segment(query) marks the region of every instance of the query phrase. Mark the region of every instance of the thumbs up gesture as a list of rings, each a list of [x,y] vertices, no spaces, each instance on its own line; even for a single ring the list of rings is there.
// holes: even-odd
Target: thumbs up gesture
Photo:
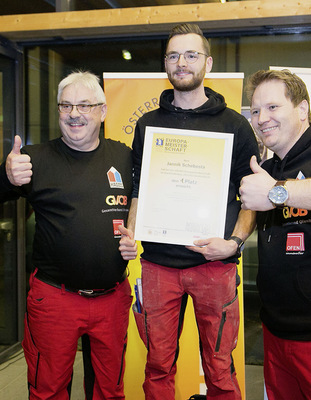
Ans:
[[[253,172],[253,174],[243,177],[241,181],[239,191],[242,204],[242,209],[248,209],[256,211],[264,211],[269,210],[274,208],[268,197],[269,190],[275,185],[276,181],[262,168],[258,164],[255,156],[252,156],[250,162],[250,166]]]
[[[135,239],[134,241],[134,236],[133,232],[129,229],[125,228],[124,226],[120,225],[118,229],[121,233],[122,237],[119,243],[120,244],[119,249],[124,260],[133,260],[136,258],[137,254],[137,245]]]
[[[7,176],[11,184],[15,186],[21,186],[30,182],[32,174],[32,166],[31,161],[29,155],[25,154],[21,154],[20,150],[21,146],[21,140],[20,136],[16,135],[14,139],[14,143],[13,147],[11,151],[7,157],[5,167]]]

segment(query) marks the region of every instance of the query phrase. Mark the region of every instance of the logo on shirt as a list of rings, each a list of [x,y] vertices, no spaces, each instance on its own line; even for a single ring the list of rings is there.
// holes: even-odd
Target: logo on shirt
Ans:
[[[119,227],[120,225],[124,226],[124,220],[120,219],[114,219],[113,222],[113,230],[114,238],[118,238],[121,237],[121,232],[119,231]]]
[[[116,206],[120,205],[124,206],[127,205],[127,196],[120,195],[116,196],[112,195],[108,195],[106,198],[106,204],[108,204],[110,206]]]
[[[111,167],[107,173],[108,180],[109,182],[110,188],[119,188],[124,189],[124,187],[121,175],[114,167]]]
[[[290,254],[294,255],[301,254],[305,251],[304,237],[304,233],[288,233],[287,235],[286,248],[286,254]]]
[[[306,178],[305,177],[301,170],[300,170],[296,178],[297,180],[301,180]]]

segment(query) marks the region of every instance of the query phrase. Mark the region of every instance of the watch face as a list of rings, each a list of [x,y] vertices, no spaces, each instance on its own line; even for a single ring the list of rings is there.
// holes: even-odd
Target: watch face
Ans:
[[[286,188],[283,186],[274,186],[269,192],[269,200],[273,203],[277,205],[279,205],[284,204],[288,197],[288,193]]]

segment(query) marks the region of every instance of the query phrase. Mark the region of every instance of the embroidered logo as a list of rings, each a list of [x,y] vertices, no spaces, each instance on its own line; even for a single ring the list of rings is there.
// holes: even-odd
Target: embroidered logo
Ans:
[[[288,233],[287,235],[286,248],[286,254],[290,254],[294,255],[301,254],[305,251],[304,237],[304,233]]]
[[[113,167],[111,167],[107,173],[108,180],[110,185],[110,188],[119,188],[124,189],[122,178],[120,173]]]

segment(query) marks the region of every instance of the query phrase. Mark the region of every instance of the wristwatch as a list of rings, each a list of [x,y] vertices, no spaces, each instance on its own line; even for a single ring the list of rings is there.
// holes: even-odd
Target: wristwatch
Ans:
[[[287,199],[288,199],[288,191],[286,187],[286,181],[277,181],[273,188],[269,191],[268,196],[269,199],[275,207],[284,207]]]
[[[245,244],[243,240],[236,236],[231,236],[226,240],[232,240],[236,242],[238,246],[237,249],[236,256],[239,257],[241,256],[241,252],[243,251]]]

